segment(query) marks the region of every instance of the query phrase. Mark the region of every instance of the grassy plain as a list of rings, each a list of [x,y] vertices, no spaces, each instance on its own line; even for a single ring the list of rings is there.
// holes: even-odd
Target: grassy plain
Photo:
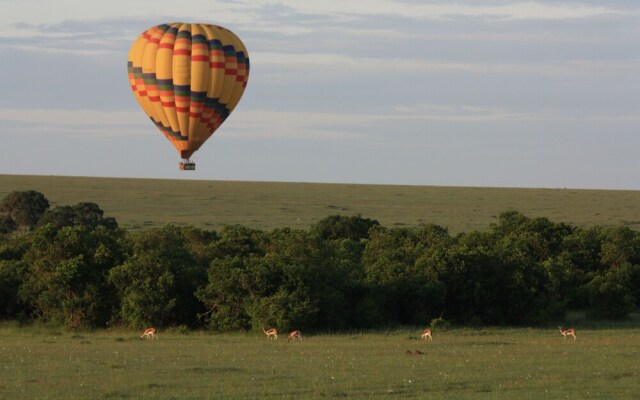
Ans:
[[[159,340],[140,340],[135,332],[117,331],[101,331],[78,333],[4,325],[0,327],[0,398],[13,399],[81,398],[104,399],[140,399],[323,398],[541,399],[573,398],[584,399],[637,399],[640,392],[640,329],[578,329],[577,340],[565,339],[554,329],[506,329],[434,331],[433,342],[420,341],[418,329],[375,333],[305,336],[303,342],[268,341],[262,332],[214,335],[198,332],[188,334],[159,331]],[[409,355],[407,351],[419,350],[425,354]]]
[[[110,216],[115,217],[122,227],[133,230],[162,226],[167,223],[188,224],[207,229],[218,229],[224,225],[239,224],[254,228],[267,230],[285,227],[305,229],[328,215],[359,215],[377,220],[387,227],[407,226],[434,223],[448,228],[453,233],[475,230],[486,230],[501,212],[512,210],[519,211],[530,217],[546,217],[556,222],[566,222],[582,226],[605,225],[624,225],[640,231],[640,191],[453,187],[259,182],[140,179],[40,176],[0,175],[0,199],[13,190],[36,190],[43,193],[53,205],[72,205],[82,201],[95,202]]]

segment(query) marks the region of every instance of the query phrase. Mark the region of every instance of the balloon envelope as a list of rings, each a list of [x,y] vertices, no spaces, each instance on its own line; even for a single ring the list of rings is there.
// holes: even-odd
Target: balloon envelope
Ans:
[[[221,125],[238,103],[247,84],[249,72],[249,58],[245,46],[237,36],[223,27],[205,24],[171,23],[151,27],[140,35],[132,45],[128,58],[128,72],[130,84],[134,94],[144,111],[178,151],[182,159],[188,159]]]

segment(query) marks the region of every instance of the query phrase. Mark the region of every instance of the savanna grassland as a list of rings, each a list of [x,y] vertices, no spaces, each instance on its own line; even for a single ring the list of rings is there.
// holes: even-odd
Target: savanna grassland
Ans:
[[[564,339],[556,329],[495,329],[434,331],[433,342],[419,340],[420,331],[401,330],[384,333],[363,333],[305,336],[303,342],[269,341],[261,332],[214,335],[202,333],[159,332],[159,340],[141,340],[134,331],[64,332],[53,329],[19,328],[6,325],[0,328],[0,398],[13,399],[79,398],[168,399],[212,398],[360,398],[507,399],[637,399],[640,392],[640,329],[577,330],[578,340]]]
[[[376,220],[387,227],[413,227],[422,224],[432,223],[448,228],[452,234],[474,230],[485,231],[501,212],[516,210],[532,218],[545,217],[556,222],[563,222],[581,226],[600,226],[622,225],[640,231],[640,191],[455,187],[298,183],[217,181],[38,176],[0,175],[0,199],[15,190],[35,190],[43,193],[52,205],[71,205],[81,202],[94,202],[102,208],[107,216],[114,217],[123,229],[138,230],[160,226],[170,223],[181,225],[186,224],[205,229],[218,229],[224,225],[238,224],[252,228],[266,230],[285,227],[305,229],[328,215],[359,215]]]
[[[116,329],[74,330],[39,323],[37,314],[26,327],[10,320],[0,323],[0,399],[89,398],[93,399],[288,398],[573,399],[638,399],[640,395],[640,331],[634,297],[630,297],[624,315],[628,319],[606,326],[570,315],[563,320],[577,328],[577,340],[563,338],[557,328],[434,328],[433,342],[420,341],[421,328],[332,334],[304,334],[303,342],[269,341],[262,332],[255,332],[259,318],[244,332],[216,334],[202,326],[190,331],[168,316],[125,324]],[[429,248],[437,249],[435,242],[423,249],[416,238],[415,246],[396,246],[392,235],[403,233],[402,239],[417,237],[410,229],[381,230],[367,243],[354,239],[366,257],[352,257],[364,271],[378,271],[399,248],[406,263],[394,264],[397,277],[427,269],[442,273],[440,284],[447,288],[458,282],[478,283],[483,278],[504,277],[503,270],[488,267],[521,265],[500,260],[529,236],[509,235],[509,217],[492,233],[490,227],[504,211],[516,210],[531,218],[543,217],[583,227],[612,226],[624,229],[567,232],[571,239],[565,253],[531,258],[533,267],[545,261],[552,272],[597,271],[577,281],[575,293],[559,288],[563,296],[577,294],[585,305],[604,299],[615,309],[617,299],[637,293],[630,273],[637,270],[636,231],[640,231],[640,191],[608,191],[561,189],[521,189],[129,179],[0,175],[0,199],[13,191],[35,190],[45,195],[53,207],[93,201],[124,229],[137,232],[133,242],[151,245],[132,247],[130,260],[120,256],[118,240],[104,242],[115,247],[102,258],[95,258],[91,238],[109,238],[122,232],[81,226],[41,227],[24,236],[11,236],[5,249],[4,276],[7,297],[15,296],[13,315],[32,312],[47,299],[53,306],[44,311],[63,309],[69,303],[68,292],[92,306],[65,309],[72,318],[115,296],[95,297],[90,285],[78,288],[78,280],[56,281],[56,277],[93,277],[73,273],[103,268],[102,283],[122,283],[121,298],[148,299],[165,290],[156,280],[134,274],[145,269],[144,259],[160,260],[157,275],[185,276],[178,258],[151,258],[159,246],[185,255],[193,238],[174,226],[152,232],[148,230],[171,223],[215,230],[234,223],[254,229],[299,228],[304,230],[330,215],[362,215],[390,228],[410,228],[432,223],[448,228],[451,234],[472,232],[447,239],[443,259],[422,257]],[[191,297],[196,289],[225,281],[227,270],[249,283],[249,292],[268,312],[275,300],[299,299],[299,291],[283,292],[283,283],[256,280],[252,274],[236,274],[237,270],[259,273],[255,277],[299,278],[289,266],[343,260],[312,251],[316,241],[295,232],[274,232],[272,241],[291,253],[280,259],[279,246],[261,248],[261,240],[247,256],[233,246],[254,233],[230,229],[231,235],[213,238],[202,247],[212,252],[198,271],[219,272],[180,288]],[[467,290],[439,299],[445,305],[478,303],[488,293],[523,294],[517,285],[508,290],[490,279],[485,281],[485,292]],[[348,276],[338,275],[330,284],[314,286],[296,278],[290,288],[317,288],[307,297],[322,299]],[[165,321],[158,340],[140,340],[140,333],[124,326],[139,326],[150,321]],[[525,232],[539,233],[537,240],[554,225],[512,216]],[[483,267],[483,275],[466,274],[470,269],[447,275],[457,256]],[[336,304],[345,305],[384,289],[382,283]],[[499,305],[513,305],[505,297],[498,296],[484,308],[493,313]],[[587,260],[572,261],[573,249],[584,244],[587,249]],[[419,310],[435,303],[432,296],[428,302],[408,302],[407,310]],[[211,291],[234,294],[234,283],[223,291],[213,285]],[[48,246],[26,245],[31,235]],[[119,278],[137,278],[146,284],[138,286]],[[225,259],[245,263],[226,269]],[[153,307],[171,300],[157,295]],[[339,307],[332,305],[324,316],[335,315]],[[106,270],[120,272],[106,281]],[[432,286],[417,286],[419,294]],[[540,292],[531,292],[531,298],[540,299]],[[496,257],[467,258],[476,254]],[[288,319],[293,326],[302,326],[294,319]],[[528,253],[519,253],[526,264]],[[264,321],[276,320],[265,313]]]

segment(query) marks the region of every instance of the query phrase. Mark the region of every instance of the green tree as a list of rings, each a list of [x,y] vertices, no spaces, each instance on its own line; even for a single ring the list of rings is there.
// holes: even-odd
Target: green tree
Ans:
[[[268,240],[268,235],[262,231],[252,229],[239,225],[230,225],[224,227],[220,232],[218,239],[210,244],[209,252],[213,258],[220,258],[241,256],[262,255],[265,253]]]
[[[73,207],[66,205],[62,206],[57,206],[49,209],[45,211],[41,217],[38,222],[38,226],[42,226],[49,225],[53,228],[57,230],[62,228],[66,226],[74,226],[75,211],[74,211]]]
[[[640,233],[633,231],[627,227],[619,226],[621,227],[613,227],[605,229],[601,233],[600,259],[605,268],[616,267],[627,263],[634,264],[640,264]]]
[[[460,234],[451,245],[445,248],[440,248],[431,254],[429,260],[430,268],[434,270],[438,278],[446,288],[443,314],[448,319],[462,323],[501,323],[504,316],[504,309],[507,299],[505,288],[504,276],[502,272],[503,266],[491,251],[493,245],[490,234],[475,232]]]
[[[315,280],[318,274],[313,271],[318,264],[313,261],[314,257],[309,240],[304,232],[286,229],[274,231],[264,254],[247,253],[244,246],[237,246],[240,250],[235,257],[227,257],[214,259],[209,267],[207,284],[198,289],[197,297],[206,305],[208,324],[211,329],[222,331],[241,329],[257,329],[268,326],[277,326],[281,331],[294,327],[301,329],[313,326],[318,310],[319,295],[313,290],[319,285]]]
[[[569,225],[562,223],[556,223],[552,222],[546,218],[539,218],[531,219],[516,211],[511,211],[500,214],[497,224],[492,224],[490,232],[495,237],[503,241],[507,241],[511,240],[519,242],[517,247],[512,250],[520,253],[515,257],[524,257],[533,261],[543,261],[552,256],[556,255],[561,249],[565,238],[574,232],[574,228]]]
[[[503,317],[505,322],[519,324],[541,323],[546,320],[562,316],[565,304],[552,289],[549,271],[545,266],[549,265],[548,260],[553,259],[559,254],[563,238],[571,232],[571,228],[561,224],[555,224],[544,218],[526,219],[523,225],[518,229],[494,231],[491,239],[490,252],[499,262],[501,269],[500,274],[504,275],[501,279],[504,286],[502,290],[505,297],[505,303],[503,307]]]
[[[27,191],[14,191],[8,194],[0,203],[0,213],[4,214],[10,217],[18,227],[18,230],[23,233],[33,228],[37,223],[42,214],[49,208],[49,202],[42,193],[32,190]]]
[[[567,252],[563,251],[558,255],[545,260],[542,265],[548,280],[547,289],[555,300],[557,305],[564,309],[571,308],[576,309],[588,307],[588,302],[589,294],[585,286],[589,281],[587,273],[573,264],[572,258]]]
[[[24,254],[31,248],[31,243],[27,235],[21,236],[10,235],[4,236],[0,235],[0,319],[6,319],[15,318],[24,319],[28,318],[29,311],[19,299],[19,290],[25,278],[27,269],[27,265],[23,260]]]
[[[208,281],[196,290],[196,297],[205,305],[206,311],[200,314],[200,318],[206,318],[207,327],[215,331],[222,331],[245,330],[251,327],[250,318],[245,308],[245,300],[251,293],[246,264],[246,258],[237,256],[211,260],[211,264],[208,270]]]
[[[93,229],[98,226],[102,226],[112,230],[117,229],[117,223],[115,219],[110,217],[104,218],[104,213],[97,204],[88,202],[82,202],[72,206],[58,206],[47,210],[41,217],[38,222],[38,226],[43,226],[47,224],[51,225],[54,229],[59,229],[66,226],[82,226],[89,229]]]
[[[602,239],[601,228],[597,227],[589,228],[575,228],[571,233],[564,237],[558,253],[543,262],[549,281],[549,288],[555,298],[563,303],[568,309],[588,309],[590,305],[590,299],[591,291],[587,285],[595,276],[602,274],[605,268],[601,261],[601,249]]]
[[[195,297],[194,292],[204,282],[206,271],[199,266],[196,259],[189,249],[187,241],[181,228],[171,225],[158,229],[154,229],[133,235],[129,239],[132,243],[130,254],[125,262],[111,269],[108,280],[115,286],[120,303],[119,312],[119,319],[128,326],[137,327],[150,324],[161,326],[180,325],[196,326],[196,315],[202,311],[202,305]]]
[[[57,231],[49,226],[45,226],[34,231],[32,235],[32,247],[24,254],[24,260],[28,267],[19,294],[21,300],[30,307],[35,317],[44,321],[56,321],[73,328],[85,326],[104,326],[111,317],[115,303],[112,295],[113,289],[109,287],[106,277],[109,269],[122,261],[122,257],[119,232],[109,231],[102,227],[91,230],[81,227],[66,227]]]
[[[624,263],[608,270],[605,274],[597,276],[587,285],[591,292],[590,300],[591,306],[590,312],[592,316],[599,318],[614,319],[624,319],[634,310],[636,301],[634,297],[633,288],[629,287],[632,283],[632,276],[640,274],[640,267],[636,265],[635,266],[628,263]]]
[[[364,218],[360,216],[348,216],[335,215],[324,218],[311,227],[310,233],[322,240],[349,239],[357,241],[368,237],[369,230],[375,226],[379,226],[379,222],[375,220]]]
[[[324,219],[311,227],[306,244],[297,247],[306,252],[307,260],[301,262],[311,264],[307,272],[310,276],[307,280],[318,308],[315,320],[316,327],[327,329],[365,328],[379,323],[380,317],[376,312],[376,306],[370,297],[371,289],[365,278],[362,256],[369,238],[369,230],[380,225],[377,221],[356,216],[352,217],[332,216]]]
[[[444,305],[444,286],[432,266],[428,255],[440,247],[445,247],[449,237],[445,229],[434,225],[428,225],[417,230],[409,229],[389,229],[375,226],[370,232],[370,237],[363,255],[363,265],[370,291],[370,299],[365,303],[368,308],[378,309],[375,317],[392,324],[423,324],[441,313]]]
[[[245,302],[245,309],[250,319],[252,328],[257,329],[269,326],[277,326],[280,330],[303,329],[313,327],[318,309],[318,298],[313,291],[312,284],[304,273],[309,269],[307,265],[299,264],[289,258],[271,253],[259,259],[253,259],[249,266],[249,278],[254,284]]]
[[[599,230],[600,248],[599,254],[600,270],[590,274],[591,280],[585,287],[589,295],[589,302],[591,314],[597,317],[616,319],[626,318],[640,303],[640,234],[626,227],[618,226]]]

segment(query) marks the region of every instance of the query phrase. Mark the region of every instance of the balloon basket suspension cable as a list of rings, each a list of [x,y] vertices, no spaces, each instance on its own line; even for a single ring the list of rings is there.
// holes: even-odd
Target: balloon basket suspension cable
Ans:
[[[179,169],[182,170],[188,170],[190,171],[195,170],[195,163],[189,160],[190,159],[185,159],[179,163]]]

